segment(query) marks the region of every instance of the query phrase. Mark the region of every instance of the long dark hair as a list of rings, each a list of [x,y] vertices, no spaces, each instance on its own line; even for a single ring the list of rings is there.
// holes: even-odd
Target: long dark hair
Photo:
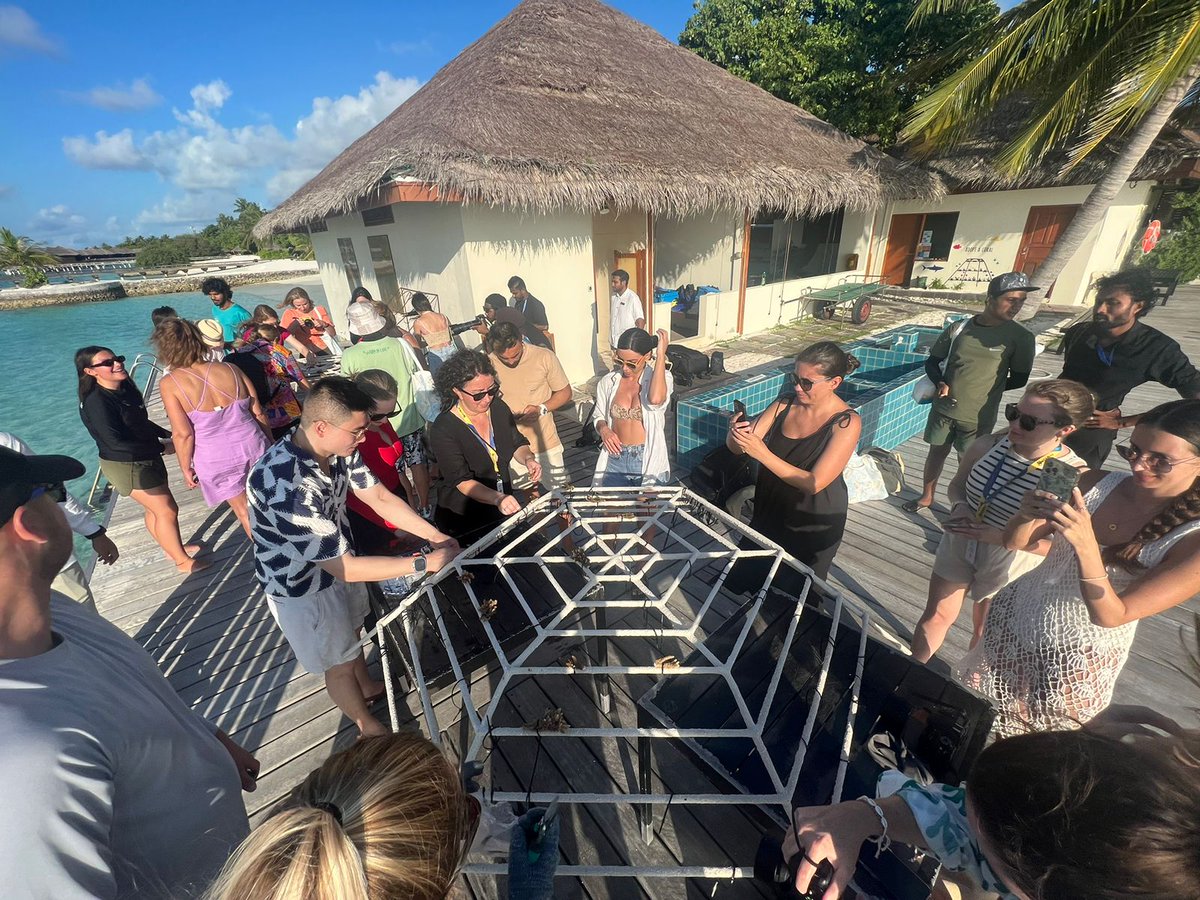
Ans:
[[[75,353],[74,358],[78,381],[78,397],[81,404],[85,398],[95,387],[97,382],[94,376],[86,373],[85,369],[92,366],[92,361],[97,353],[104,352],[115,353],[110,348],[97,345],[91,345],[78,349]]]
[[[498,381],[496,370],[486,354],[473,350],[460,350],[454,354],[441,365],[434,377],[435,386],[442,403],[443,410],[449,409],[457,400],[454,389],[460,389],[469,381],[482,374],[489,374]]]
[[[1003,864],[1009,886],[1036,900],[1072,897],[1105,900],[1130,897],[1200,898],[1200,733],[1192,732],[1176,736],[1149,736],[1128,742],[1085,730],[1032,733],[998,741],[978,756],[966,781],[967,798],[998,862]]]
[[[1164,536],[1171,531],[1200,517],[1200,476],[1184,491],[1157,515],[1143,526],[1131,540],[1123,544],[1105,548],[1103,556],[1105,563],[1118,565],[1129,571],[1139,571],[1144,568],[1137,558],[1145,545]],[[1184,399],[1161,404],[1140,417],[1137,427],[1150,427],[1167,433],[1186,441],[1200,455],[1200,399]]]
[[[795,362],[815,366],[827,377],[837,377],[844,378],[860,367],[860,361],[853,355],[845,352],[839,345],[831,341],[822,341],[810,345],[802,350],[796,357]]]
[[[658,340],[643,328],[633,327],[622,332],[617,341],[616,350],[631,350],[643,356],[652,352],[658,347]]]

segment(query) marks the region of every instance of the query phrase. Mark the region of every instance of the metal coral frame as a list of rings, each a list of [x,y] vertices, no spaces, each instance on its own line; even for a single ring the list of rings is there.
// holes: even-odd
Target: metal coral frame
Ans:
[[[446,650],[471,736],[460,758],[465,762],[483,758],[485,743],[509,740],[634,739],[638,745],[638,791],[634,793],[557,793],[538,791],[487,791],[490,802],[634,804],[644,841],[653,841],[653,806],[756,805],[786,826],[823,696],[838,634],[847,619],[857,631],[858,650],[832,800],[839,801],[850,756],[868,638],[874,623],[870,610],[819,578],[776,544],[681,486],[639,488],[567,488],[544,495],[471,545],[450,567],[424,579],[377,623],[379,632],[400,626],[409,658],[403,661],[419,698],[430,739],[440,744],[440,731],[418,651],[426,627],[433,626]],[[504,691],[522,676],[596,679],[601,710],[609,712],[609,678],[615,675],[717,676],[725,680],[742,718],[741,728],[683,728],[671,724],[610,727],[568,727],[561,731],[493,725]],[[533,638],[510,659],[470,581],[462,583],[500,667],[500,678],[487,701],[477,706],[466,674],[455,656],[442,602],[434,588],[445,579],[459,578],[473,566],[495,566],[516,597],[533,630]],[[681,739],[706,756],[694,742],[703,738],[741,738],[752,740],[775,790],[765,793],[676,793],[653,792],[649,750],[654,740]],[[804,604],[814,584],[820,588],[825,609],[832,618],[815,689],[796,754],[786,771],[776,767],[764,741],[764,730],[797,627],[804,616],[818,614]],[[732,672],[777,572],[785,565],[807,577],[794,606],[781,649],[758,714],[752,712]],[[706,646],[699,630],[737,558],[770,557],[771,566],[743,621],[731,652],[722,660]],[[703,656],[703,665],[620,665],[608,660],[608,641],[650,637],[683,639]],[[559,876],[750,879],[754,868],[746,866],[630,866],[562,865]],[[517,563],[539,565],[563,607],[547,622],[540,622],[506,568]],[[551,639],[597,640],[599,664],[584,667],[531,665],[527,661]],[[724,561],[721,573],[687,622],[669,602],[698,561]],[[563,535],[550,538],[532,555],[514,555],[517,547],[538,530],[552,525],[565,515],[590,560],[586,569],[568,552],[552,555]],[[630,607],[657,608],[671,628],[607,627],[606,610]],[[666,561],[683,562],[666,591],[653,591],[643,580],[653,564]],[[587,573],[585,586],[568,596],[553,575],[556,566],[568,565]],[[668,526],[682,518],[721,549],[699,549]],[[633,585],[643,596],[608,600],[597,589],[610,581]],[[399,725],[391,664],[385,652],[383,659],[392,727]],[[470,864],[465,871],[479,874],[504,874],[503,864]],[[568,622],[582,613],[595,614],[592,627]],[[648,534],[666,534],[666,550],[653,547]],[[604,526],[634,527],[617,535],[603,533]],[[738,542],[749,537],[759,549],[739,549]],[[657,686],[642,699],[652,710]],[[427,600],[432,621],[419,608]]]

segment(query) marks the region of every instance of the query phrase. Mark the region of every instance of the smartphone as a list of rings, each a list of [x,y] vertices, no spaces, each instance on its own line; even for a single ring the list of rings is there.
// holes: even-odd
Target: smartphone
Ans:
[[[733,402],[733,406],[735,415],[739,415],[743,418],[747,418],[747,410],[743,401],[736,399]]]
[[[1045,461],[1042,472],[1037,483],[1037,490],[1051,493],[1063,502],[1070,502],[1074,490],[1078,483],[1080,476],[1080,470],[1058,458],[1052,458]]]

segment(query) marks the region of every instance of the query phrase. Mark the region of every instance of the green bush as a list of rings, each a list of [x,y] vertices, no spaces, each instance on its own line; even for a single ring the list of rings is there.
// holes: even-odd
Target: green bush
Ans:
[[[48,278],[43,269],[35,266],[25,266],[20,269],[21,285],[24,288],[34,288],[39,287],[48,283]]]
[[[1180,271],[1179,284],[1185,284],[1200,276],[1200,188],[1187,192],[1180,191],[1173,198],[1174,213],[1171,230],[1164,235],[1156,247],[1148,254],[1142,255],[1140,250],[1141,234],[1136,235],[1134,253],[1141,257],[1137,261],[1140,265],[1167,270],[1176,270]]]
[[[135,263],[140,267],[158,267],[184,265],[190,262],[192,257],[184,243],[172,238],[162,238],[151,241],[138,250]]]

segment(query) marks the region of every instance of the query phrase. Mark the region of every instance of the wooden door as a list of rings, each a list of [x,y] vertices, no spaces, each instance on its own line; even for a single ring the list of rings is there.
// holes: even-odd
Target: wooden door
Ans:
[[[1040,265],[1046,260],[1060,235],[1071,222],[1079,207],[1078,205],[1059,205],[1057,206],[1035,206],[1030,209],[1013,269],[1033,277]]]
[[[881,279],[884,283],[899,286],[906,286],[911,275],[924,214],[901,214],[893,216],[890,224]]]
[[[614,270],[621,269],[629,273],[629,285],[641,299],[646,318],[646,324],[648,331],[652,325],[650,318],[654,296],[647,296],[648,283],[647,276],[646,254],[644,250],[629,252],[614,252]],[[611,276],[609,288],[611,294]]]

